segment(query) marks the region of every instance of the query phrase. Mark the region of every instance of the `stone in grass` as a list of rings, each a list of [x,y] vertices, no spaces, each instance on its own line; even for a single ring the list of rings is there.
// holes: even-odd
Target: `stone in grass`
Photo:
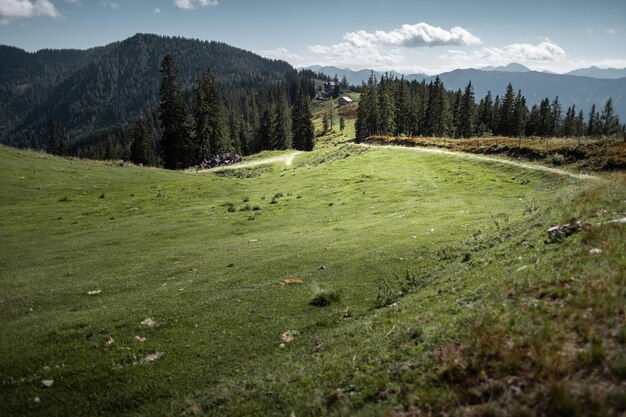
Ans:
[[[156,352],[148,354],[144,359],[144,362],[153,362],[157,360],[163,356],[164,354],[164,352]]]
[[[144,325],[150,328],[154,327],[156,323],[155,322],[152,318],[149,317],[145,319],[139,324]]]
[[[296,278],[287,278],[289,279],[285,279],[280,282],[281,285],[287,285],[298,284],[304,282],[300,279]]]
[[[294,340],[295,336],[299,333],[297,331],[293,330],[287,330],[281,335],[281,339],[284,343],[288,343]]]
[[[97,295],[101,293],[101,290],[99,289],[95,289],[97,290],[92,290],[87,292],[88,295]]]
[[[590,254],[595,255],[602,253],[602,249],[598,248],[592,248],[589,252]]]
[[[53,386],[54,382],[54,380],[49,379],[47,380],[42,380],[41,383],[42,387],[47,388],[51,388]]]
[[[141,343],[145,342],[146,338],[145,337],[137,336],[139,335],[135,336],[134,340],[135,340],[140,343]]]

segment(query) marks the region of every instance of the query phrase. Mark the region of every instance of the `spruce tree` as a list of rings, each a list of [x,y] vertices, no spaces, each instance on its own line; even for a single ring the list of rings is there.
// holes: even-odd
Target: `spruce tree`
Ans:
[[[466,138],[470,138],[474,134],[475,128],[475,100],[473,88],[471,81],[470,81],[465,89],[461,99],[460,112],[459,136]]]
[[[48,140],[47,153],[58,156],[63,155],[63,140],[61,130],[58,122],[55,118],[51,118],[48,124]]]
[[[511,135],[521,138],[525,133],[526,125],[528,114],[528,110],[526,104],[526,100],[522,93],[519,89],[517,95],[515,99],[511,127],[512,128]]]
[[[149,165],[154,165],[155,159],[154,143],[150,135],[143,119],[139,119],[135,124],[132,131],[131,154],[131,161],[136,164]]]
[[[185,105],[179,84],[179,75],[173,59],[170,55],[166,55],[163,60],[160,72],[163,74],[160,89],[160,95],[159,116],[163,130],[161,142],[161,148],[162,156],[165,168],[170,169],[176,169],[180,167],[184,167],[185,163],[187,148],[189,141],[189,135],[186,123]]]
[[[379,110],[380,118],[379,129],[381,134],[386,135],[393,135],[396,129],[395,122],[395,105],[391,91],[391,83],[388,78],[384,77],[381,80],[379,91]]]
[[[280,93],[276,107],[273,130],[273,149],[277,149],[284,150],[292,147],[292,127],[291,112],[284,93]]]
[[[426,112],[426,119],[424,123],[425,127],[425,134],[429,136],[443,136],[446,130],[446,118],[451,117],[445,113],[449,111],[446,106],[445,87],[438,75],[433,83],[432,81],[429,86],[428,101]]]
[[[511,136],[513,135],[515,116],[514,108],[515,102],[515,97],[513,88],[510,82],[507,87],[506,92],[501,105],[500,109],[499,126],[497,132],[498,134],[506,136]]]
[[[297,98],[292,110],[292,120],[293,146],[295,149],[309,151],[313,149],[314,145],[314,131],[309,108],[309,99],[301,88],[298,92]]]
[[[488,91],[484,98],[480,101],[478,109],[478,126],[479,134],[482,135],[488,132],[493,133],[493,102],[492,98],[491,91]]]
[[[610,97],[606,102],[601,114],[600,120],[601,124],[602,134],[609,136],[622,132],[622,127],[618,117],[615,113],[615,111],[613,103],[613,99]]]
[[[562,110],[562,106],[557,95],[551,105],[552,111],[552,123],[553,121],[552,135],[557,136],[562,136],[563,121]]]

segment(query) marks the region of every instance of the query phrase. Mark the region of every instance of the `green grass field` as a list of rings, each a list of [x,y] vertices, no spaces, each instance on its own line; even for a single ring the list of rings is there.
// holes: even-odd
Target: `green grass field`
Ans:
[[[0,323],[0,415],[213,415],[236,416],[399,415],[557,415],[616,415],[626,409],[623,386],[626,375],[625,263],[624,224],[606,224],[548,245],[546,229],[576,219],[591,224],[626,216],[626,179],[618,174],[598,180],[580,180],[512,166],[390,149],[366,149],[324,138],[319,150],[297,156],[292,166],[275,165],[221,173],[177,172],[57,158],[41,154],[0,147]],[[324,307],[310,304],[315,295],[329,303]],[[297,279],[303,282],[281,286],[285,279]]]

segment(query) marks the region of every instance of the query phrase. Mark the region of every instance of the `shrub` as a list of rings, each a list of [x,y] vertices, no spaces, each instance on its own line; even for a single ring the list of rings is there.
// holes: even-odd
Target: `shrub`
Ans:
[[[338,292],[334,290],[329,288],[325,288],[315,287],[314,290],[313,295],[309,302],[310,305],[321,307],[326,306],[339,301],[340,297]]]

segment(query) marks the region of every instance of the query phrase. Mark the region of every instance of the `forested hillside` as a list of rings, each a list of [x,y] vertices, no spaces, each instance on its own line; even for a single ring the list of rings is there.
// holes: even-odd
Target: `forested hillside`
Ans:
[[[188,103],[192,96],[190,91],[201,72],[208,68],[222,89],[225,103],[230,110],[241,115],[246,122],[251,122],[272,100],[273,91],[278,85],[288,93],[290,101],[295,100],[299,80],[297,72],[286,62],[266,59],[252,53],[222,43],[142,34],[138,34],[128,39],[102,47],[84,51],[70,50],[47,50],[31,53],[9,47],[0,47],[0,101],[2,108],[0,122],[2,143],[20,147],[44,148],[47,144],[47,129],[50,118],[57,121],[73,153],[83,153],[90,145],[107,140],[117,147],[129,136],[128,123],[143,115],[149,121],[155,119],[153,114],[158,105],[158,96],[161,77],[159,70],[163,58],[167,53],[175,59],[180,73],[180,83]]]

